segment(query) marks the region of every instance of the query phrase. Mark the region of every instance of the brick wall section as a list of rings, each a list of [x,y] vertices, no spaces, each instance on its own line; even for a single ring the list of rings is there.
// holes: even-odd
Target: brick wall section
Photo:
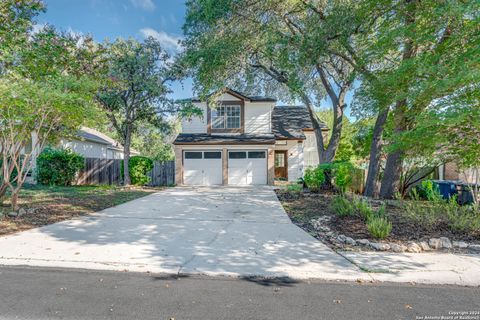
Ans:
[[[183,154],[181,146],[174,146],[175,160],[175,182],[178,186],[183,184],[182,177],[183,179]]]
[[[451,162],[452,163],[446,163],[444,166],[444,179],[447,180],[459,180],[459,175],[458,168],[456,164]]]
[[[269,185],[273,185],[274,183],[275,174],[274,157],[275,151],[274,147],[269,147],[267,153],[267,184]]]

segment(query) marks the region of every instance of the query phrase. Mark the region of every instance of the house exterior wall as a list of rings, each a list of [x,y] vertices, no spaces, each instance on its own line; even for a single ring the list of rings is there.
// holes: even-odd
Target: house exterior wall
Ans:
[[[244,105],[244,132],[247,134],[255,134],[270,133],[272,132],[271,121],[271,116],[274,105],[274,103],[258,102],[250,102],[246,101]],[[202,110],[202,116],[182,120],[182,133],[192,134],[207,133],[208,129],[207,104],[204,102],[198,102],[193,104]],[[240,101],[238,98],[225,94],[221,98],[222,101]]]
[[[250,103],[246,102],[245,105],[245,133],[250,134],[263,134],[272,132],[271,122],[271,118],[272,112],[274,105],[271,103]]]
[[[61,140],[60,146],[64,148],[68,148],[84,157],[89,158],[94,158],[107,159],[107,146],[102,144],[95,143],[87,141],[69,140]]]
[[[317,140],[314,132],[312,131],[305,131],[304,133],[306,137],[304,141],[304,146],[303,150],[304,154],[304,166],[307,167],[314,167],[318,166],[319,162],[319,160],[317,148]]]
[[[190,119],[186,119],[182,120],[182,132],[185,133],[207,133],[207,106],[205,102],[200,102],[202,103],[195,103],[193,104],[202,110],[202,116],[200,117],[194,117]]]
[[[288,180],[293,182],[304,176],[303,175],[304,165],[304,144],[302,140],[282,140],[286,141],[286,145],[280,144],[276,144],[274,150],[287,150]]]

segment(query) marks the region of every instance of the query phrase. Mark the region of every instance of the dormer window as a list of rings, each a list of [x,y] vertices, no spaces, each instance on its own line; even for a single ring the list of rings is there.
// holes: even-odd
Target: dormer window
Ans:
[[[211,115],[212,123],[212,129],[237,129],[241,128],[241,105],[223,105],[216,108],[217,109],[212,109]]]

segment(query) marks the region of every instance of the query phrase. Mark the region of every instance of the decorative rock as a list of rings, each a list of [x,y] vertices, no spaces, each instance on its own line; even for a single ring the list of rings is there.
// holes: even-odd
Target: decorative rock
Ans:
[[[464,249],[468,247],[468,244],[466,242],[460,241],[453,241],[453,247],[460,248],[460,249]]]
[[[429,240],[429,246],[434,249],[440,249],[442,246],[442,241],[440,239],[436,238],[432,238],[430,239]]]
[[[325,235],[328,237],[334,237],[335,236],[335,232],[331,231],[327,232]]]
[[[407,249],[407,247],[403,245],[395,244],[397,243],[394,243],[390,244],[390,246],[391,250],[398,253],[403,252],[405,252]]]
[[[413,242],[412,242],[407,245],[407,251],[413,253],[417,253],[421,252],[422,249],[421,248],[417,243]]]
[[[385,243],[370,243],[370,246],[376,250],[379,251],[388,251],[390,249],[390,245]]]
[[[13,211],[11,212],[9,212],[8,215],[10,217],[17,217],[18,215],[18,213]]]
[[[345,237],[345,243],[350,245],[354,246],[356,245],[356,241],[353,238],[349,237]]]
[[[324,226],[322,225],[318,227],[317,230],[323,232],[329,232],[331,230],[328,226]]]
[[[338,235],[337,239],[339,242],[344,243],[346,242],[346,238],[347,238],[345,235],[341,234],[339,235]]]
[[[451,241],[446,237],[442,237],[439,239],[441,242],[442,248],[449,249],[451,249],[453,247]]]
[[[430,251],[431,249],[427,242],[423,241],[422,240],[419,244],[422,250],[425,251]]]
[[[19,217],[25,215],[27,213],[25,209],[21,208],[22,209],[19,209],[17,216]]]
[[[468,247],[468,249],[474,250],[475,251],[479,251],[480,253],[480,244],[470,244]]]
[[[369,245],[370,243],[370,241],[366,239],[359,239],[361,240],[357,240],[357,244],[358,243],[362,245]]]

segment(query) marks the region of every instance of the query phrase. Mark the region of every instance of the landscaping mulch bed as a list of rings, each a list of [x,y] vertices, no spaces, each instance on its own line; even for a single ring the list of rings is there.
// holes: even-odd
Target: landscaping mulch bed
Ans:
[[[83,186],[61,187],[51,187],[27,185],[21,192],[19,200],[19,206],[28,212],[19,217],[10,217],[7,215],[11,210],[8,201],[8,197],[4,204],[0,206],[0,236],[5,235],[38,227],[85,215],[127,202],[150,194],[159,191],[159,188],[128,187],[108,186]]]
[[[452,233],[449,229],[447,223],[440,223],[432,229],[427,229],[418,224],[415,224],[406,217],[403,209],[398,201],[391,201],[387,202],[387,207],[386,214],[388,218],[392,223],[392,230],[390,236],[380,241],[375,239],[371,236],[363,219],[357,215],[353,216],[339,217],[331,210],[330,205],[332,199],[335,194],[330,192],[313,193],[303,192],[292,192],[282,189],[275,189],[277,196],[281,202],[293,223],[297,225],[313,236],[321,240],[333,248],[351,250],[374,250],[367,247],[353,247],[332,241],[322,232],[318,232],[311,223],[311,219],[316,219],[323,216],[329,216],[323,224],[337,234],[341,234],[354,239],[366,239],[372,242],[379,242],[405,244],[413,241],[417,242],[424,241],[428,242],[430,238],[448,237],[451,241],[463,241],[471,243],[479,243],[479,238],[463,234]],[[381,205],[381,201],[372,201],[371,205],[375,209]],[[467,252],[465,251],[454,249],[453,251]]]

